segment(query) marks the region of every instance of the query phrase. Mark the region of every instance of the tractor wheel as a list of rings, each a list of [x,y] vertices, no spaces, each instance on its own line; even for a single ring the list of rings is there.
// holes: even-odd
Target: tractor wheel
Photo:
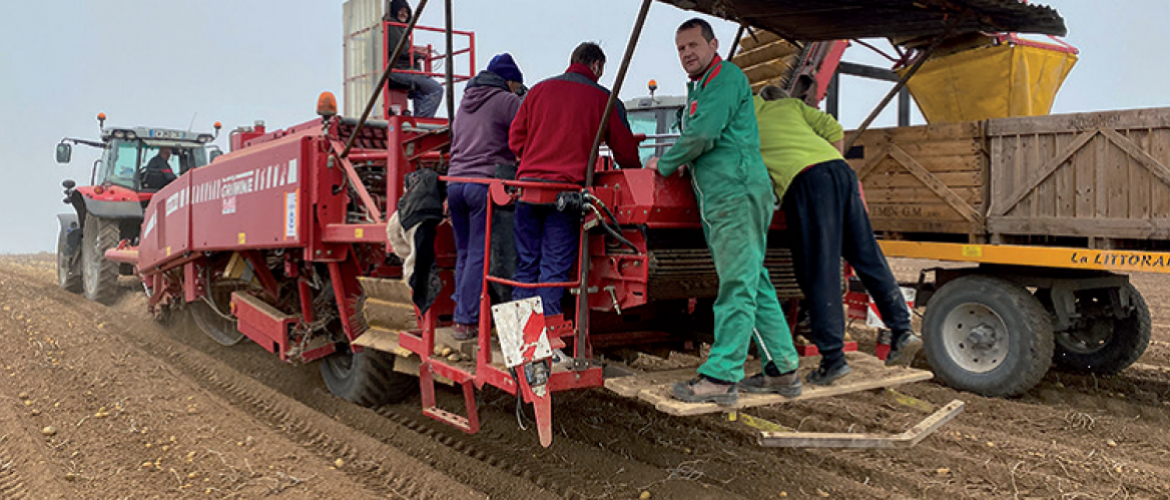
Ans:
[[[323,378],[330,392],[342,399],[368,407],[374,407],[382,404],[397,403],[418,392],[418,378],[394,371],[396,356],[367,348],[355,354],[346,347],[321,360],[320,367]]]
[[[104,255],[107,250],[116,247],[120,239],[120,233],[117,221],[100,218],[87,213],[83,230],[82,253],[81,251],[83,286],[84,295],[91,300],[108,305],[114,302],[117,292],[117,281],[119,274],[119,263],[105,259]]]
[[[1139,291],[1131,284],[1127,284],[1128,293],[1131,298],[1133,307],[1126,318],[1117,318],[1110,313],[1113,309],[1112,294],[1107,290],[1090,290],[1076,293],[1076,311],[1082,315],[1082,326],[1072,331],[1060,332],[1055,335],[1055,351],[1053,361],[1055,365],[1065,370],[1110,375],[1115,374],[1134,363],[1145,351],[1151,340],[1151,318],[1148,306]]]
[[[57,245],[57,270],[58,284],[61,289],[74,293],[80,293],[83,291],[81,259],[77,252],[67,253],[67,233],[63,231],[59,233]]]
[[[1054,343],[1051,318],[1039,300],[1021,286],[999,278],[975,275],[959,278],[946,284],[931,298],[923,322],[924,350],[934,373],[949,386],[991,397],[1018,395],[1032,388],[1043,378],[1051,364]]]

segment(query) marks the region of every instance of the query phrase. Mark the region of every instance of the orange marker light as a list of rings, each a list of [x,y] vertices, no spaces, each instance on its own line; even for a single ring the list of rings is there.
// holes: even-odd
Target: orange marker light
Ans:
[[[218,130],[222,128],[222,126],[221,122],[216,121],[213,126],[217,130]]]
[[[107,117],[106,116],[104,113],[100,113],[97,115],[97,119],[100,121],[105,121]]]
[[[330,117],[337,114],[337,104],[335,96],[330,92],[326,91],[321,93],[318,99],[317,108],[317,114],[324,117]]]
[[[651,79],[648,84],[648,87],[652,92],[656,90],[658,87],[657,81],[653,79]]]

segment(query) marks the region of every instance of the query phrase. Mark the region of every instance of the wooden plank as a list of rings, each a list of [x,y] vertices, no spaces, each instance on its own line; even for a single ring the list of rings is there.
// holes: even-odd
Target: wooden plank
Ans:
[[[901,148],[909,155],[916,157],[954,156],[967,157],[971,157],[981,154],[982,146],[978,143],[972,140],[946,140],[948,141],[925,142],[907,142],[891,141],[891,143],[896,145]]]
[[[883,142],[907,143],[912,142],[932,142],[950,140],[976,140],[983,135],[981,131],[984,122],[962,122],[960,123],[934,124],[904,127],[894,127],[869,129],[863,133],[859,141],[878,138]],[[847,136],[854,131],[846,131]]]
[[[888,188],[908,188],[924,186],[919,179],[908,172],[902,171],[884,171],[867,176],[863,181],[867,196],[874,190]],[[934,170],[932,164],[921,162],[941,182],[952,188],[983,188],[983,181],[981,173],[977,171],[947,172],[939,172]]]
[[[906,431],[896,435],[886,435],[867,433],[817,433],[805,432],[761,431],[757,438],[759,445],[769,447],[832,448],[911,448],[936,431],[963,411],[965,404],[959,400],[954,400]]]
[[[882,219],[900,219],[909,221],[918,220],[933,220],[972,223],[947,204],[938,199],[926,202],[887,202],[889,201],[867,203],[871,220]]]
[[[366,277],[358,277],[366,297],[376,297],[383,300],[388,301],[404,303],[411,303],[411,297],[412,291],[408,284],[401,280],[395,279],[374,278]]]
[[[1151,183],[1150,206],[1150,216],[1157,218],[1170,217],[1170,185],[1159,183]],[[1150,130],[1150,143],[1149,150],[1152,156],[1170,165],[1170,129]]]
[[[855,173],[859,180],[864,180],[876,169],[877,169],[888,156],[888,147],[883,144],[873,156],[868,157],[859,169],[855,167]]]
[[[1023,145],[1024,155],[1021,157],[1026,166],[1040,165],[1040,153],[1042,152],[1041,137],[1038,133],[1033,133],[1033,135],[1023,136]],[[1044,189],[1048,183],[1048,179],[1043,179],[1039,184],[1035,185],[1032,202],[1029,213],[1034,217],[1038,217],[1045,214],[1042,207],[1047,199],[1047,194]]]
[[[992,216],[987,219],[988,230],[994,233],[1025,235],[1092,237],[1130,239],[1152,239],[1163,240],[1170,239],[1170,219],[1097,218],[1065,217],[1028,217]]]
[[[1067,167],[1058,169],[1054,175],[1056,184],[1055,207],[1054,217],[1071,217],[1075,216],[1076,185],[1074,168]],[[1053,154],[1067,147],[1075,137],[1071,134],[1053,134],[1054,141]]]
[[[1075,153],[1087,144],[1092,138],[1096,136],[1096,132],[1087,132],[1081,134],[1071,143],[1037,169],[1038,174],[1029,181],[1021,184],[1011,190],[1009,195],[1003,197],[1003,202],[993,191],[993,202],[990,213],[998,216],[1007,215],[1022,202],[1035,187],[1046,179],[1059,168]],[[1003,177],[1005,181],[1008,175],[1015,179],[1023,173],[1024,168],[1014,163],[1018,149],[1018,143],[1003,148],[1000,158],[1006,164],[1001,167],[1011,172],[1006,174],[1002,169],[994,175]],[[992,188],[1008,188],[997,184]]]
[[[1129,218],[1130,214],[1128,210],[1129,200],[1129,177],[1128,172],[1131,156],[1115,144],[1107,144],[1107,162],[1106,166],[1108,183],[1108,213],[1110,218]],[[1117,131],[1105,130],[1104,134],[1107,139],[1111,133],[1116,135]]]
[[[982,155],[972,156],[940,156],[918,157],[917,159],[933,173],[958,172],[974,173],[983,171],[985,167]],[[874,171],[880,172],[890,170],[888,164],[897,164],[882,151],[883,158],[873,167]],[[853,169],[857,171],[864,166],[864,162],[874,156],[868,154],[865,159],[855,159],[848,161]],[[901,167],[895,167],[893,171],[902,171]]]
[[[398,356],[407,357],[412,355],[412,352],[404,348],[399,345],[399,332],[391,330],[378,328],[371,328],[353,341],[354,345],[365,347],[394,354]]]
[[[1145,168],[1142,164],[1130,156],[1127,160],[1128,185],[1127,190],[1128,205],[1127,210],[1131,218],[1145,219],[1150,217],[1149,206],[1151,186],[1155,181],[1152,173]],[[1124,134],[1127,139],[1137,145],[1143,152],[1149,150],[1149,135],[1148,130],[1129,130]]]
[[[1056,217],[1056,183],[1055,174],[1039,184],[1037,195],[1037,202],[1034,208],[1034,212],[1037,216]],[[1052,134],[1035,135],[1036,147],[1029,164],[1033,166],[1042,165],[1044,161],[1053,156],[1056,152],[1054,145],[1056,137]]]
[[[725,412],[745,408],[836,396],[878,388],[891,387],[931,379],[932,375],[929,371],[899,367],[889,368],[873,356],[851,351],[846,356],[854,372],[830,386],[816,386],[806,384],[801,395],[792,399],[777,395],[741,393],[737,404],[733,406],[721,406],[711,403],[687,403],[674,399],[670,394],[672,383],[684,381],[696,375],[692,369],[678,374],[676,379],[639,390],[637,398],[652,404],[660,411],[675,416],[689,416]],[[802,377],[816,367],[820,357],[802,358],[800,372]]]
[[[1095,199],[1096,181],[1095,170],[1091,158],[1093,149],[1086,144],[1081,151],[1070,156],[1070,164],[1076,173],[1076,216],[1082,218],[1092,218],[1096,216],[1095,209]]]
[[[982,220],[982,215],[935,177],[912,157],[896,145],[890,145],[890,155],[900,163],[909,171],[921,180],[928,187],[933,190],[948,204],[967,220],[979,224]]]
[[[874,230],[879,232],[884,231],[898,233],[931,233],[964,234],[983,231],[975,225],[965,220],[955,220],[951,221],[935,219],[931,220],[910,220],[903,218],[881,218],[871,217],[871,224]]]
[[[617,378],[607,378],[604,382],[605,388],[623,397],[636,397],[639,392],[661,385],[676,381],[689,379],[695,377],[696,371],[694,367],[653,372],[641,372],[636,375]]]
[[[364,312],[368,325],[384,327],[388,329],[409,330],[417,328],[416,310],[411,302],[393,302],[371,297],[365,300]]]
[[[1139,109],[1026,117],[1003,118],[988,120],[987,133],[991,136],[1023,134],[1031,134],[1058,133],[1074,131],[1089,131],[1101,128],[1121,129],[1148,128],[1170,128],[1170,108]]]
[[[866,186],[865,199],[868,205],[896,203],[923,204],[945,203],[934,190],[922,185],[916,188],[904,187],[893,189],[871,189]],[[965,187],[961,188],[953,187],[949,189],[954,193],[964,202],[974,208],[982,205],[982,190],[977,187]]]
[[[1103,136],[1094,141],[1092,150],[1093,155],[1092,159],[1095,177],[1095,186],[1094,217],[1099,218],[1108,218],[1108,198],[1109,194],[1108,183],[1108,170],[1107,168],[1109,143]]]
[[[1124,151],[1148,169],[1152,174],[1165,183],[1170,183],[1170,169],[1165,165],[1128,139],[1124,137],[1114,130],[1104,129],[1101,131],[1112,143]]]

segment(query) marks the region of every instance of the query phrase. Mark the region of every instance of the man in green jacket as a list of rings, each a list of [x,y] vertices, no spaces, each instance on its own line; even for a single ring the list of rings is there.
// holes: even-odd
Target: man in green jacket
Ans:
[[[791,335],[764,264],[768,227],[774,214],[771,182],[759,151],[759,139],[748,78],[734,65],[721,61],[717,54],[718,44],[710,25],[699,18],[684,22],[676,31],[676,43],[681,63],[690,77],[686,107],[683,111],[681,137],[660,159],[651,161],[661,175],[668,176],[688,164],[703,226],[719,279],[718,296],[714,305],[715,341],[706,362],[698,368],[699,378],[673,386],[672,392],[675,398],[689,402],[712,402],[728,405],[737,403],[738,387],[749,392],[778,393],[792,398],[801,393],[800,381],[796,374],[798,361]],[[744,380],[743,367],[751,340],[755,340],[764,365],[763,372]]]
[[[788,96],[781,88],[770,86],[762,89],[754,104],[760,132],[761,153],[774,184],[777,198],[781,200],[789,230],[794,242],[793,255],[797,280],[806,299],[812,328],[812,338],[822,356],[819,368],[806,379],[813,385],[828,385],[851,371],[843,355],[845,325],[840,285],[840,264],[842,257],[850,263],[872,297],[884,321],[893,332],[892,345],[886,365],[908,365],[923,343],[912,331],[909,312],[899,287],[877,243],[861,196],[858,178],[842,157],[843,128],[833,117]]]

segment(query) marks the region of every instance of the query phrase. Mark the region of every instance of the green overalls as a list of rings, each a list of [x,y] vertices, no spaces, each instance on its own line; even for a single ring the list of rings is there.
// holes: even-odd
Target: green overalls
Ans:
[[[700,374],[727,382],[737,382],[744,377],[743,366],[751,339],[755,340],[763,362],[773,361],[781,373],[797,369],[798,360],[789,329],[764,263],[767,241],[767,229],[773,216],[772,182],[761,157],[757,124],[749,82],[739,68],[716,58],[702,78],[689,83],[686,108],[682,112],[682,134],[658,162],[658,172],[667,177],[684,165],[689,165],[693,186],[699,205],[703,229],[719,278],[718,296],[714,305],[715,340],[708,359],[698,370]]]

